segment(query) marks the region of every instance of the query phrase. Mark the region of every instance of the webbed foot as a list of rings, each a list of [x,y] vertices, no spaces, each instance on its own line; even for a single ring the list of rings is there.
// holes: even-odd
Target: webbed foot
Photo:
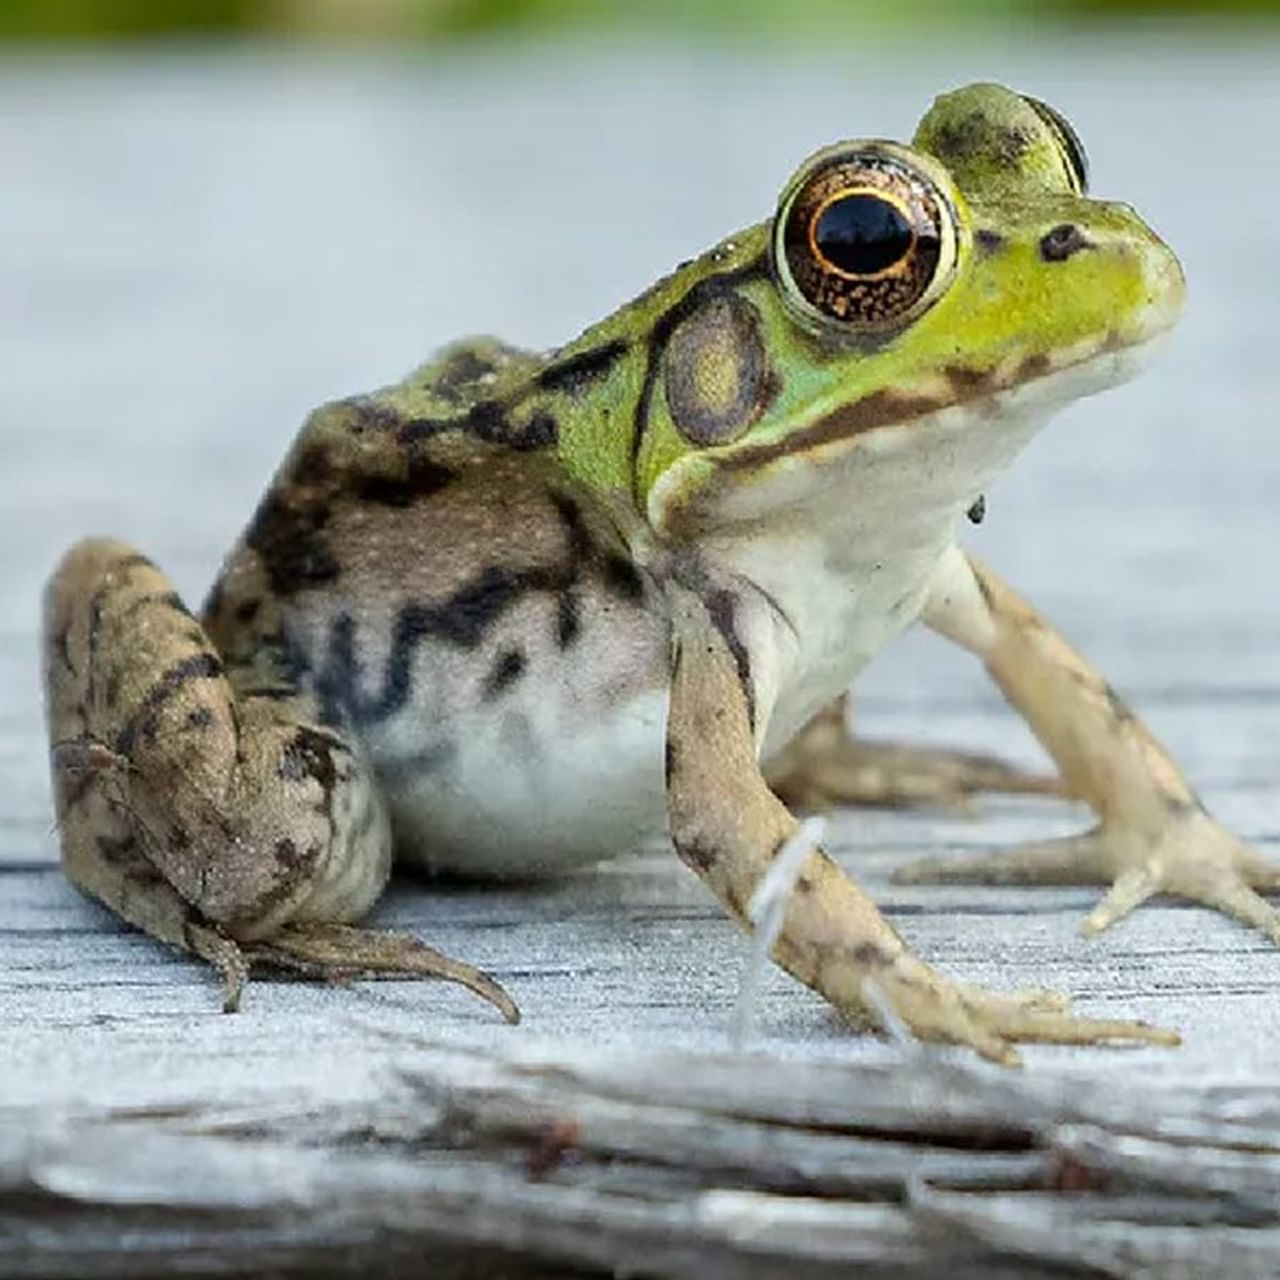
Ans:
[[[514,1000],[496,980],[477,968],[449,957],[407,934],[360,929],[345,924],[321,923],[290,924],[269,939],[244,946],[250,962],[267,964],[326,981],[340,981],[371,977],[402,978],[436,978],[462,985],[497,1008],[508,1023],[519,1024],[521,1014]]]
[[[1174,1047],[1181,1042],[1178,1034],[1140,1021],[1082,1018],[1069,1013],[1069,999],[1049,991],[995,992],[950,979],[904,950],[862,981],[862,990],[872,1006],[884,1006],[882,1012],[900,1020],[911,1034],[922,1040],[952,1043],[970,1047],[986,1059],[1008,1066],[1020,1065],[1017,1042],[1034,1042],[1085,1045],[1127,1042]]]
[[[900,869],[893,878],[899,883],[1047,884],[1052,885],[1110,883],[1110,889],[1082,923],[1082,932],[1089,935],[1101,932],[1153,896],[1165,894],[1212,907],[1257,930],[1280,946],[1280,911],[1261,896],[1259,891],[1280,891],[1280,870],[1254,849],[1225,830],[1203,809],[1190,805],[1173,812],[1160,830],[1152,834],[1130,826],[1103,823],[1088,833],[960,860],[926,858]]]

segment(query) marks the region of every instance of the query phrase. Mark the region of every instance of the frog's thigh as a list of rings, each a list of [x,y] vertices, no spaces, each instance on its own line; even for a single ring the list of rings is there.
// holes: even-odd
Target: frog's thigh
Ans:
[[[967,811],[971,794],[979,792],[1062,794],[1064,784],[1056,777],[1029,773],[998,758],[984,754],[857,737],[851,732],[847,694],[840,696],[815,716],[788,745],[768,759],[765,774],[771,788],[788,806],[805,811],[823,810],[838,805],[899,807],[934,804]]]
[[[261,960],[328,977],[370,971],[432,974],[462,981],[495,999],[491,982],[410,939],[355,930],[345,923],[362,915],[380,894],[390,867],[390,835],[382,803],[358,752],[338,734],[311,721],[302,697],[237,696],[207,633],[185,608],[168,580],[150,561],[119,542],[92,539],[73,548],[55,572],[46,592],[44,654],[52,768],[65,871],[73,882],[152,935],[210,959],[228,978],[228,1006],[234,1006],[248,962]]]
[[[1169,1036],[1136,1023],[1077,1019],[1063,1009],[1064,1000],[1042,993],[999,995],[953,982],[918,960],[862,891],[824,851],[816,848],[801,865],[772,955],[785,969],[842,1009],[880,1022],[884,1007],[922,1038],[965,1043],[997,1061],[1017,1061],[1011,1043],[1018,1040],[1093,1042],[1121,1038],[1169,1042]],[[699,601],[681,594],[675,601],[675,640],[668,721],[667,764],[668,807],[671,836],[680,856],[705,881],[737,922],[746,925],[749,901],[773,859],[796,832],[798,824],[768,787],[757,763],[749,697],[732,650]]]
[[[1280,871],[1223,829],[1208,814],[1170,756],[1113,688],[1029,605],[981,563],[955,549],[940,568],[924,615],[929,625],[981,657],[1000,690],[1021,713],[1056,762],[1071,792],[1089,802],[1101,821],[1090,833],[959,862],[932,860],[905,868],[901,880],[1072,883],[1114,882],[1111,890],[1085,922],[1086,933],[1099,931],[1154,894],[1165,891],[1215,906],[1280,941],[1280,915],[1254,891],[1280,888]]]

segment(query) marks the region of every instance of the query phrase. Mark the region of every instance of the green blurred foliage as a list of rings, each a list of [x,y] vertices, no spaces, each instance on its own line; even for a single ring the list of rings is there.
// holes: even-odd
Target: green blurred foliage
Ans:
[[[425,38],[462,37],[509,31],[528,33],[548,29],[639,27],[713,31],[729,34],[830,32],[834,29],[902,26],[927,19],[932,26],[941,19],[955,25],[1052,17],[1096,19],[1191,15],[1280,15],[1280,0],[891,0],[611,0],[0,0],[0,37],[126,37],[214,32],[282,32],[338,36],[416,35]]]

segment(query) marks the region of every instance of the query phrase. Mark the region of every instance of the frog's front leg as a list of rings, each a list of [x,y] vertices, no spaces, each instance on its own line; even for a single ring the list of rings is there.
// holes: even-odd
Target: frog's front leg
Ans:
[[[814,849],[801,868],[772,954],[779,964],[844,1011],[876,1024],[885,1005],[920,1038],[965,1044],[997,1062],[1016,1063],[1015,1041],[1086,1043],[1121,1039],[1176,1044],[1176,1036],[1135,1022],[1076,1018],[1065,1010],[1065,1000],[1047,992],[994,994],[948,979],[916,957],[861,890],[823,850]],[[747,928],[747,905],[770,863],[797,830],[796,820],[768,788],[760,768],[752,722],[752,680],[741,639],[725,635],[697,596],[680,594],[674,606],[674,642],[666,762],[670,832],[680,856],[708,885],[735,920]]]
[[[1098,933],[1155,894],[1166,893],[1203,903],[1233,916],[1280,943],[1280,913],[1256,891],[1280,889],[1280,870],[1224,829],[1208,814],[1169,755],[1102,677],[1023,600],[981,563],[955,549],[941,567],[924,617],[931,626],[981,657],[998,686],[1024,717],[1059,766],[1072,793],[1084,798],[1099,816],[1098,826],[1084,834],[962,861],[930,860],[911,865],[898,874],[900,880],[999,883],[1111,883],[1111,888],[1083,923],[1085,933]]]
[[[513,1022],[519,1017],[512,1001],[491,978],[406,936],[352,928],[382,891],[390,866],[390,831],[380,796],[356,745],[312,717],[308,699],[289,687],[258,694],[238,693],[206,631],[184,606],[167,578],[147,559],[119,542],[92,539],[72,548],[55,572],[46,591],[44,657],[52,768],[65,871],[75,884],[157,939],[202,956],[226,978],[226,1008],[235,1009],[249,966],[259,962],[327,979],[379,974],[440,977],[462,983],[492,1002]]]
[[[816,715],[787,746],[766,761],[765,775],[772,790],[787,804],[802,811],[818,811],[841,805],[904,807],[935,805],[963,812],[971,812],[971,797],[980,792],[1063,795],[1066,787],[1058,776],[1030,773],[1000,758],[980,753],[858,737],[851,732],[848,695],[841,695]]]

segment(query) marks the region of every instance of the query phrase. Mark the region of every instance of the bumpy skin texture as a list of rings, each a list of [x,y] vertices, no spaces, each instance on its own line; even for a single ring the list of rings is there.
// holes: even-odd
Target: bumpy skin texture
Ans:
[[[977,787],[1071,791],[1095,807],[1101,826],[1071,843],[916,870],[916,876],[1116,880],[1089,926],[1097,929],[1160,889],[1220,906],[1280,940],[1278,916],[1249,886],[1272,887],[1277,875],[1214,823],[1138,719],[1029,606],[953,546],[956,524],[1052,409],[1128,375],[1132,353],[1174,322],[1183,289],[1177,260],[1130,209],[1085,199],[1080,154],[1057,117],[1007,89],[976,85],[938,100],[911,147],[853,142],[815,156],[786,189],[778,217],[724,241],[549,358],[484,340],[452,346],[397,385],[321,408],[308,420],[196,620],[145,556],[108,539],[79,544],[55,572],[46,597],[45,661],[51,752],[65,869],[72,880],[140,928],[219,967],[233,1008],[251,964],[270,963],[320,977],[413,973],[464,982],[515,1021],[515,1003],[491,978],[410,938],[358,929],[397,857],[465,875],[527,876],[624,851],[666,827],[679,854],[740,923],[762,875],[797,827],[785,804],[958,800]],[[800,872],[774,953],[779,963],[845,1011],[875,1025],[888,1010],[922,1038],[956,1041],[1010,1063],[1018,1041],[1175,1040],[1139,1023],[1077,1019],[1051,994],[991,995],[949,980],[917,959],[835,861],[816,849]],[[1053,755],[1063,779],[1030,779],[986,759],[853,743],[843,713],[844,689],[876,650],[919,617],[977,654]],[[881,220],[935,219],[892,242],[902,280],[802,272],[840,300],[840,319],[824,318],[779,268],[769,246],[805,193],[834,153],[844,172],[871,174],[854,204],[891,196]]]

